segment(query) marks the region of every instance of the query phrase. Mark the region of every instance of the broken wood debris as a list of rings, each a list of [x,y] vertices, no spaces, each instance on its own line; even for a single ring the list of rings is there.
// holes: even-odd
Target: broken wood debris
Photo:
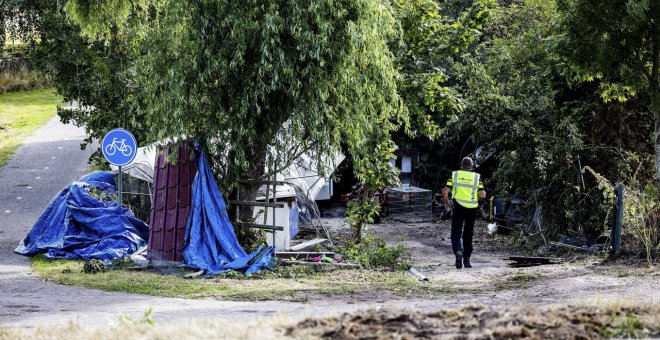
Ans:
[[[183,277],[186,279],[190,279],[198,277],[204,274],[205,272],[204,270],[200,270],[193,273],[188,274]]]
[[[341,262],[337,263],[315,262],[304,261],[300,260],[296,260],[280,259],[279,262],[281,265],[285,265],[289,266],[294,265],[300,265],[314,267],[319,267],[326,266],[339,268],[346,269],[360,269],[363,267],[359,264]]]
[[[409,270],[410,273],[415,276],[418,280],[418,281],[425,282],[429,282],[429,279],[424,275],[418,271],[413,267],[412,266]]]
[[[306,259],[312,257],[312,258],[325,256],[334,259],[335,257],[335,252],[307,252],[303,251],[299,252],[287,251],[282,252],[276,252],[275,254],[277,258],[284,259],[295,259],[293,260]]]
[[[314,238],[316,239],[309,240],[293,246],[290,249],[290,251],[295,252],[308,251],[312,250],[318,245],[328,242],[328,239],[322,238]]]
[[[515,256],[511,256],[507,260],[516,262],[508,265],[512,267],[527,267],[543,265],[556,264],[560,264],[566,260],[562,258],[538,257]]]

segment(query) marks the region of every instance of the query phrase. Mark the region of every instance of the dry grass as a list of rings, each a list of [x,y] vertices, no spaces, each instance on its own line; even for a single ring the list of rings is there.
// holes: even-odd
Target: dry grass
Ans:
[[[208,278],[186,279],[182,276],[187,272],[175,269],[165,274],[152,271],[111,270],[106,272],[90,274],[82,273],[82,261],[48,260],[41,255],[33,258],[33,267],[38,275],[47,280],[62,284],[112,291],[142,294],[156,296],[191,298],[211,298],[219,300],[242,301],[266,301],[270,300],[304,302],[311,298],[342,296],[354,296],[367,297],[375,301],[393,298],[430,298],[449,294],[468,293],[478,293],[479,291],[455,287],[450,282],[438,281],[427,283],[420,283],[408,272],[393,272],[370,270],[333,270],[315,271],[305,267],[278,267],[276,271],[258,276],[247,277],[234,274]]]
[[[326,318],[310,318],[288,328],[286,334],[298,338],[357,339],[371,338],[384,339],[439,338],[507,339],[547,339],[551,338],[564,339],[592,339],[616,337],[637,338],[656,337],[660,336],[660,308],[616,307],[576,307],[570,306],[557,308],[517,307],[497,308],[491,307],[475,306],[458,309],[446,309],[430,312],[426,311],[374,310]]]
[[[116,325],[105,328],[97,328],[87,327],[76,322],[71,322],[65,326],[55,327],[41,327],[33,329],[15,328],[0,328],[0,339],[25,340],[51,339],[58,340],[86,340],[90,339],[101,340],[130,339],[256,339],[287,339],[283,334],[284,326],[278,326],[281,322],[276,319],[265,322],[233,323],[225,320],[198,320],[185,322],[161,324],[133,324],[123,321],[118,321]]]
[[[0,72],[0,93],[10,92],[27,91],[52,86],[52,82],[50,81],[40,73],[36,71],[30,71],[25,68],[21,68],[20,70],[14,73],[4,72]]]

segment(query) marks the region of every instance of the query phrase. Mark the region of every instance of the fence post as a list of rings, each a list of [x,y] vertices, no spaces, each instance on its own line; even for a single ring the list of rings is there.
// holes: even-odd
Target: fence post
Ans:
[[[621,242],[622,224],[624,205],[624,184],[619,184],[615,190],[615,196],[616,202],[615,209],[614,218],[611,237],[612,241],[612,254],[616,256],[620,254],[621,250]]]

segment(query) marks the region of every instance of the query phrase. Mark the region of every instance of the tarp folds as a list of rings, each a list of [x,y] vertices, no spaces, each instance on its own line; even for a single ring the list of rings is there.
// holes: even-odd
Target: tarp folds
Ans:
[[[198,171],[193,182],[191,208],[187,221],[185,241],[186,245],[183,250],[184,259],[188,267],[204,270],[208,274],[213,275],[231,270],[239,271],[249,274],[265,269],[272,269],[274,248],[267,248],[261,247],[255,252],[248,254],[239,245],[232,226],[227,214],[225,202],[208,164],[204,152],[199,152],[197,159],[197,167]]]
[[[115,194],[113,172],[96,171],[83,177],[65,188],[51,201],[30,231],[15,250],[18,254],[31,256],[44,251],[47,258],[86,259],[84,260],[98,259],[108,263],[113,259],[129,255],[145,244],[148,236],[148,226],[143,222],[135,218],[130,211],[120,206],[112,199]]]

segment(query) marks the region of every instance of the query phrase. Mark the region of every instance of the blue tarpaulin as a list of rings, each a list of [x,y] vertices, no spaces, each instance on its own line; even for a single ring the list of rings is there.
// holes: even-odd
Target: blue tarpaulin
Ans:
[[[30,231],[15,250],[18,254],[31,256],[44,251],[47,258],[86,259],[84,260],[98,259],[108,263],[113,259],[130,255],[146,243],[148,236],[148,226],[137,218],[128,210],[120,206],[111,198],[115,195],[114,178],[112,172],[97,171],[84,176],[64,189],[51,201]]]
[[[206,155],[199,151],[197,159],[197,167],[198,171],[193,181],[191,207],[186,227],[185,246],[183,250],[184,258],[188,267],[204,270],[208,274],[212,275],[232,270],[240,271],[248,274],[265,269],[273,269],[273,247],[262,247],[248,255],[238,243],[231,223],[227,215],[225,202],[206,160]]]

